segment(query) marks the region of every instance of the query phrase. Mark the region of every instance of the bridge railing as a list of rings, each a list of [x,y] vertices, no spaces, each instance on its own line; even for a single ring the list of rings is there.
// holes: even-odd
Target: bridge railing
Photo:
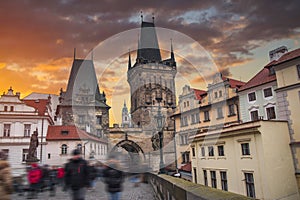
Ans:
[[[253,199],[248,197],[233,193],[212,188],[198,184],[193,183],[180,178],[178,178],[162,174],[160,175],[149,173],[146,176],[148,181],[152,186],[159,200],[248,200]]]

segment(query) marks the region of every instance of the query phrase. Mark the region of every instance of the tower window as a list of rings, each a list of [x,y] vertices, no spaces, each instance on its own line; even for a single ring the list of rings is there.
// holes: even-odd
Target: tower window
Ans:
[[[98,115],[97,114],[96,119],[97,124],[101,125],[102,123],[102,116]]]

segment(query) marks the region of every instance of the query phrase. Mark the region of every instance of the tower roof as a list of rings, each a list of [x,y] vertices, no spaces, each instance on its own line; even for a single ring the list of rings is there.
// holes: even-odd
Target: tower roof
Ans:
[[[104,94],[100,94],[100,92],[96,75],[94,65],[92,60],[76,59],[74,59],[70,75],[68,82],[67,89],[63,97],[64,101],[63,102],[64,104],[71,105],[72,103],[73,96],[78,94],[93,95],[95,98],[95,103],[99,106],[105,107],[109,107],[105,102],[105,98]]]
[[[122,111],[122,113],[128,113],[128,108],[127,110],[126,102],[124,100],[124,105]]]
[[[137,55],[138,55],[137,59],[141,59],[146,60],[152,62],[152,61],[159,62],[161,61],[161,56],[156,32],[154,23],[152,22],[148,22],[142,21],[141,27],[141,31],[140,35],[138,51]]]

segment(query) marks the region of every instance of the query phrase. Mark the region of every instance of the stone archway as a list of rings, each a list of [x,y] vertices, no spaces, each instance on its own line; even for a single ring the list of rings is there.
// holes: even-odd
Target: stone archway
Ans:
[[[111,152],[118,152],[119,158],[122,162],[124,167],[124,170],[128,172],[136,173],[144,171],[146,166],[145,165],[146,157],[145,157],[143,149],[136,143],[134,141],[130,140],[126,139],[128,140],[122,140],[115,145],[111,150]]]

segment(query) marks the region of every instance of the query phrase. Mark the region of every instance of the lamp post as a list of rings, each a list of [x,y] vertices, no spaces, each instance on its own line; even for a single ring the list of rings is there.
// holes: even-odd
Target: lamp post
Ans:
[[[161,108],[160,103],[162,100],[162,95],[161,88],[158,93],[156,95],[156,99],[158,103],[158,109],[156,117],[157,123],[157,129],[159,137],[159,141],[160,155],[159,174],[163,174],[165,173],[163,157],[163,131],[164,121],[164,117],[161,112]]]

